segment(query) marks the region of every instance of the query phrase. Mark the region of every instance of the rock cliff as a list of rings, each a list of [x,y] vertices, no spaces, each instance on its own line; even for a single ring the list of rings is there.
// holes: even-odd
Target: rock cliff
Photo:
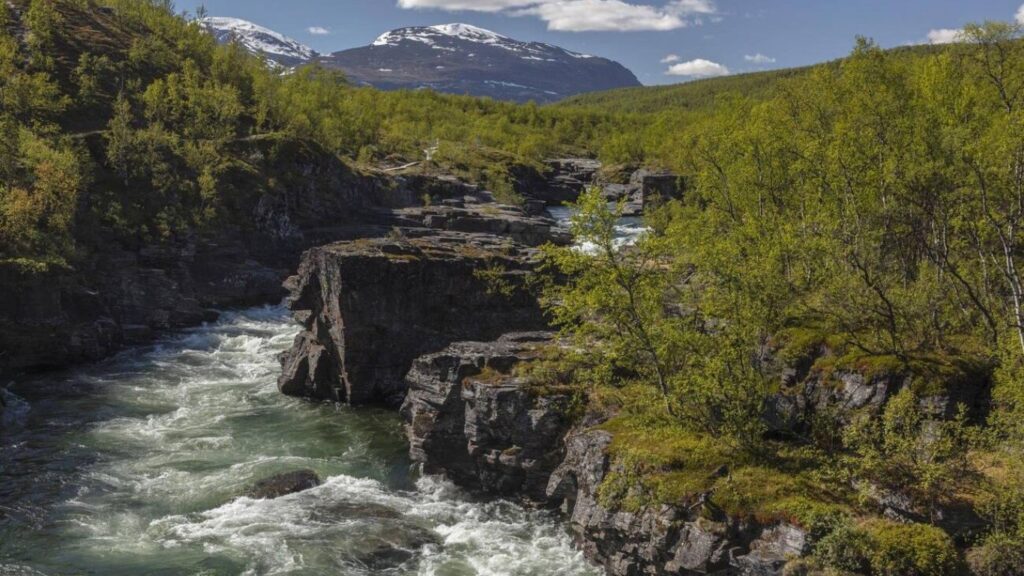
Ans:
[[[413,460],[422,464],[427,473],[444,473],[458,484],[491,495],[517,496],[539,505],[562,509],[586,556],[614,576],[731,574],[780,575],[786,562],[807,552],[808,537],[804,530],[789,524],[764,525],[707,511],[702,500],[690,507],[668,506],[632,511],[603,504],[598,490],[613,465],[607,453],[614,436],[601,428],[600,417],[573,418],[571,396],[542,394],[517,374],[516,366],[534,360],[552,335],[543,333],[511,333],[491,342],[460,342],[416,360],[407,376],[408,394],[402,409]]]
[[[558,395],[544,396],[532,394],[523,380],[514,376],[513,367],[537,354],[540,347],[549,341],[552,335],[547,333],[511,333],[493,342],[462,342],[416,360],[405,379],[410,389],[401,411],[408,425],[411,458],[422,463],[428,473],[445,473],[457,483],[495,495],[522,496],[537,502],[545,502],[548,478],[560,461],[560,442],[571,426],[571,419],[567,416],[570,398]]]
[[[282,393],[357,404],[382,403],[398,405],[403,400],[406,388],[404,377],[418,356],[445,348],[451,342],[470,339],[494,339],[506,331],[540,329],[546,324],[535,298],[524,287],[535,252],[505,237],[483,234],[412,229],[389,237],[338,243],[310,250],[304,255],[298,275],[289,280],[291,309],[305,328],[283,360],[284,371],[279,383]]]

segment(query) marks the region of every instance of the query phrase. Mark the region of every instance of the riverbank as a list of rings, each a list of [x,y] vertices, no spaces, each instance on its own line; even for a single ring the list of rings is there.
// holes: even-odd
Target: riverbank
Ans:
[[[218,322],[164,339],[152,347],[133,349],[98,364],[20,381],[10,390],[11,406],[0,439],[0,571],[55,576],[88,573],[109,575],[166,574],[314,574],[328,572],[349,575],[493,574],[594,576],[554,516],[501,501],[480,501],[436,477],[417,478],[412,469],[398,416],[390,411],[368,408],[352,409],[291,399],[277,393],[277,354],[286,349],[298,329],[281,307],[266,307],[226,313]],[[273,500],[253,500],[239,496],[255,481],[281,471],[312,468],[326,481],[319,488]]]

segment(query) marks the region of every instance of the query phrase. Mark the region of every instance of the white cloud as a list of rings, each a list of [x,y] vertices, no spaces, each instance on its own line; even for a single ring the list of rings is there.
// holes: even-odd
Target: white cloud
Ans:
[[[717,63],[703,59],[696,59],[686,62],[672,65],[665,73],[667,75],[700,78],[723,76],[731,74],[727,67]]]
[[[678,29],[688,25],[681,15],[651,6],[631,4],[618,0],[563,0],[565,1],[547,2],[520,10],[517,14],[534,15],[546,22],[549,30],[578,32],[583,31],[626,31],[649,30],[662,31]]]
[[[659,31],[679,29],[698,22],[696,16],[718,13],[713,0],[672,0],[661,6],[634,3],[624,0],[398,0],[398,6],[407,9],[438,9],[448,11],[505,12],[514,16],[534,16],[546,22],[549,30],[578,32],[587,31],[629,31],[652,30]]]
[[[673,54],[669,54],[659,61],[662,63],[672,63],[677,62],[682,59],[679,55]]]
[[[955,43],[963,40],[963,31],[960,29],[935,29],[930,31],[927,36],[928,43],[933,44],[944,44]]]
[[[519,8],[537,4],[539,0],[398,0],[398,6],[405,9],[440,9],[448,11],[464,11],[497,12],[511,8]]]
[[[683,15],[698,14],[715,14],[717,10],[714,3],[710,0],[673,0],[666,8],[668,11]]]
[[[306,29],[310,34],[317,35],[330,35],[330,30],[326,28],[319,26],[313,26]]]
[[[1024,25],[1024,4],[1022,4],[1020,8],[1018,10],[1015,16],[1016,20],[1019,24]]]
[[[753,55],[745,55],[744,60],[752,63],[761,65],[775,63],[776,59],[765,55],[760,53],[757,53]]]

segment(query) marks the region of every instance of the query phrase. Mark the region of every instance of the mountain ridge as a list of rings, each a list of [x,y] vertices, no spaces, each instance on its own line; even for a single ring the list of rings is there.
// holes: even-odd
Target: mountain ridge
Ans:
[[[549,103],[579,94],[618,88],[642,86],[635,75],[621,64],[606,58],[575,52],[552,44],[522,41],[469,24],[455,23],[397,28],[381,34],[370,45],[322,54],[294,40],[267,28],[238,18],[210,17],[203,20],[203,25],[222,43],[237,42],[247,50],[277,65],[289,68],[314,63],[343,71],[354,84],[387,90],[406,89],[430,89],[444,93],[477,96],[511,101]]]
[[[320,53],[300,42],[270,29],[243,19],[228,17],[208,17],[201,20],[201,25],[213,34],[220,43],[237,42],[249,52],[263,57],[268,61],[278,66],[291,67],[307,63],[320,56]]]

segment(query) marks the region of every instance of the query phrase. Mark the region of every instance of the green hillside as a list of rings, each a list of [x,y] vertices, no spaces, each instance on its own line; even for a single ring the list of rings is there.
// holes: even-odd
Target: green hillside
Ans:
[[[805,76],[816,68],[837,66],[839,60],[819,65],[740,74],[716,78],[703,79],[672,85],[628,88],[578,95],[562,101],[555,105],[561,107],[592,108],[607,112],[624,113],[653,113],[665,110],[685,112],[706,110],[714,105],[716,100],[727,95],[739,96],[756,100],[767,99],[781,82]],[[895,58],[917,59],[949,50],[948,46],[921,45],[896,48],[886,51]]]
[[[512,202],[511,171],[519,164],[533,165],[550,154],[585,153],[600,134],[626,130],[614,115],[586,110],[558,110],[420,91],[391,93],[350,86],[341,74],[313,67],[283,76],[237,46],[221,46],[196,23],[177,15],[171,2],[140,0],[18,0],[0,4],[0,131],[4,135],[0,169],[0,264],[33,270],[54,266],[71,266],[101,238],[133,246],[215,229],[235,221],[240,195],[254,194],[252,179],[271,187],[276,179],[238,153],[238,143],[258,138],[303,141],[353,164],[369,167],[388,159],[395,163],[422,160],[426,149],[437,146],[433,166],[481,181]]]

